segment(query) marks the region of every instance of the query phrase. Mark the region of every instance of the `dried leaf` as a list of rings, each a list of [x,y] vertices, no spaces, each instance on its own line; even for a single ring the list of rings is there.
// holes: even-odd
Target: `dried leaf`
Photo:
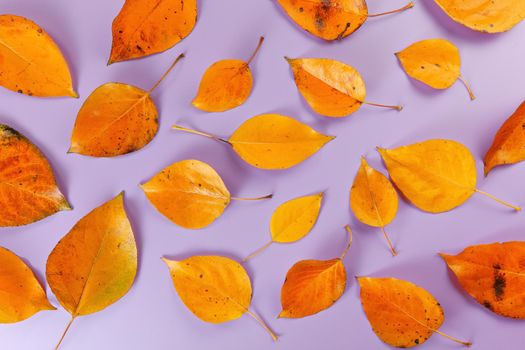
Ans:
[[[68,65],[59,48],[50,36],[40,27],[29,19],[14,15],[0,15],[0,85],[10,90],[31,96],[46,97],[79,97],[72,87],[72,80]]]
[[[476,99],[468,83],[461,75],[460,70],[461,62],[459,50],[456,46],[449,41],[444,39],[429,39],[414,43],[400,52],[395,53],[406,73],[411,77],[419,81],[436,89],[447,89],[459,79],[464,83],[469,93],[471,100]]]
[[[70,210],[71,208],[57,186],[53,171],[45,156],[26,138],[15,130],[6,125],[0,124],[0,227],[27,225],[63,210]]]
[[[254,117],[244,122],[228,140],[176,125],[172,128],[205,136],[230,145],[233,149],[244,161],[253,166],[262,169],[276,170],[286,169],[301,163],[315,153],[335,137],[321,134],[310,127],[290,117],[277,114],[262,114]]]
[[[164,51],[172,47],[190,34],[196,24],[197,16],[197,0],[126,0],[121,10],[113,22],[112,29],[113,40],[108,64],[143,57]]]
[[[385,230],[385,226],[389,224],[394,218],[397,212],[398,206],[398,198],[397,193],[390,181],[381,173],[368,165],[365,158],[361,157],[361,165],[353,183],[350,193],[350,205],[352,210],[359,221],[368,225],[375,227],[380,227],[394,256],[397,254]]]
[[[351,245],[352,241],[352,233],[349,227],[345,226],[348,232],[350,237],[349,243],[341,256],[337,258],[329,260],[303,260],[293,265],[287,274],[281,292],[281,298],[282,310],[278,317],[287,318],[300,318],[312,315],[324,310],[331,306],[341,297],[345,290],[346,286],[346,271],[343,260]]]
[[[405,197],[417,207],[422,210],[434,213],[449,211],[462,204],[476,192],[489,197],[517,211],[522,209],[502,201],[487,193],[476,188],[476,167],[474,159],[470,152],[464,145],[452,140],[434,139],[390,150],[377,148],[387,167],[392,180]]]
[[[49,302],[44,290],[30,268],[25,262],[12,252],[0,246],[0,323],[13,323],[22,321],[43,310],[56,310]]]
[[[209,112],[222,112],[240,106],[247,100],[251,93],[253,80],[249,65],[261,47],[264,38],[262,36],[255,51],[247,62],[236,59],[229,59],[216,62],[207,69],[202,78],[197,95],[192,103],[198,109]]]
[[[157,110],[150,95],[183,56],[181,53],[156,84],[148,92],[132,85],[120,83],[106,83],[94,90],[84,103],[79,112],[73,129],[69,153],[77,153],[89,156],[100,157],[112,157],[133,152],[142,148],[151,141],[158,131],[158,121]]]
[[[362,104],[368,104],[376,106],[396,109],[401,110],[401,106],[389,106],[365,102],[366,94],[365,84],[361,76],[357,70],[350,66],[342,62],[331,59],[323,58],[303,58],[293,59],[285,57],[292,69],[297,87],[305,100],[315,112],[324,116],[333,117],[343,117],[351,114],[358,110]]]
[[[514,318],[525,319],[525,300],[522,296],[525,288],[525,267],[523,263],[525,259],[525,242],[505,242],[470,246],[456,256],[440,254],[448,266],[457,277],[462,288],[482,305],[500,315]]]
[[[525,2],[522,1],[510,0],[434,0],[453,20],[474,30],[489,33],[497,33],[507,31],[511,29],[525,18]]]
[[[174,286],[179,296],[188,309],[201,320],[212,323],[222,323],[240,318],[245,313],[249,314],[267,330],[274,340],[278,340],[276,336],[258,315],[249,310],[252,294],[252,288],[250,279],[246,271],[240,264],[233,260],[222,256],[195,256],[179,261],[163,259],[168,266]]]
[[[46,276],[48,283],[60,304],[71,314],[72,318],[57,347],[58,348],[75,317],[91,314],[102,310],[114,303],[126,294],[133,284],[137,270],[137,250],[132,229],[124,208],[123,193],[96,208],[77,222],[73,228],[60,240],[49,256],[46,268]]]
[[[484,158],[484,171],[486,176],[494,167],[507,164],[513,164],[525,160],[525,136],[524,132],[525,118],[525,102],[523,102],[514,113],[505,121],[497,132],[490,148]]]
[[[272,238],[267,244],[244,259],[245,261],[253,257],[261,252],[273,243],[291,243],[299,240],[306,236],[312,229],[316,222],[320,212],[323,197],[323,193],[313,195],[300,197],[288,201],[280,205],[274,212],[271,218],[270,225],[270,231]]]
[[[279,3],[291,19],[304,30],[320,38],[327,40],[339,40],[351,34],[361,27],[368,17],[376,17],[405,10],[414,6],[412,2],[400,9],[379,14],[369,15],[367,5],[365,0],[278,0]]]
[[[242,200],[253,200],[271,198],[271,195],[259,198],[232,198],[220,176],[211,166],[198,160],[184,160],[172,164],[161,171],[141,186],[150,202],[154,205],[156,209],[174,223],[182,227],[190,229],[197,229],[206,227],[218,218],[229,204],[231,199]]]
[[[443,333],[438,330],[444,321],[443,309],[437,300],[426,290],[410,282],[393,278],[383,278],[357,277],[361,289],[360,293],[362,306],[374,332],[384,342],[392,346],[403,348],[413,347],[423,343],[435,332],[447,338],[466,346],[471,346],[470,342],[461,341]]]

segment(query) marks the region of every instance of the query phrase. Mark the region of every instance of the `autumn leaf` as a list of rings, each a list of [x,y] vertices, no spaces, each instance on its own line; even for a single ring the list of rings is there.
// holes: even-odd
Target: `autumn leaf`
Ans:
[[[148,199],[155,207],[161,213],[174,223],[182,227],[190,229],[199,229],[208,226],[220,216],[229,204],[231,199],[238,200],[254,200],[271,198],[272,195],[256,198],[244,198],[232,197],[218,173],[208,164],[198,160],[182,160],[167,167],[141,186]]]
[[[257,255],[268,247],[273,243],[291,243],[299,240],[306,236],[312,229],[316,222],[320,212],[323,197],[323,193],[313,195],[300,197],[288,201],[280,205],[274,212],[271,218],[270,227],[271,240],[265,245],[242,260],[245,261]]]
[[[426,290],[410,282],[393,278],[383,278],[357,277],[361,289],[360,294],[362,306],[373,330],[382,341],[392,346],[402,348],[408,348],[424,343],[433,333],[437,333],[449,339],[466,346],[472,346],[470,342],[461,341],[438,330],[444,321],[444,312],[438,301]]]
[[[448,266],[455,275],[464,290],[484,307],[502,316],[514,318],[525,319],[525,300],[522,296],[525,286],[525,267],[523,263],[525,259],[525,242],[505,242],[470,246],[457,255],[440,254]]]
[[[400,52],[395,53],[406,73],[411,77],[435,89],[446,89],[452,86],[458,79],[462,81],[467,89],[471,100],[476,99],[467,81],[461,75],[460,70],[461,62],[459,50],[456,46],[449,41],[444,39],[429,39],[414,43]]]
[[[13,323],[22,321],[32,316],[36,313],[45,310],[56,310],[49,302],[44,290],[30,268],[25,262],[12,252],[0,246],[0,323]]]
[[[29,140],[15,130],[6,125],[0,124],[0,209],[0,227],[26,225],[45,218],[60,211],[72,209],[69,204],[58,188],[52,168],[45,157],[36,146],[32,144]]]
[[[496,1],[492,0],[434,0],[443,10],[443,11],[455,21],[466,26],[474,30],[489,33],[497,33],[507,31],[511,29],[522,20],[525,18],[525,2],[513,0],[500,0]]]
[[[389,224],[394,218],[397,212],[398,206],[398,198],[396,190],[388,179],[381,173],[368,165],[365,158],[361,157],[361,165],[357,173],[350,191],[350,205],[352,210],[359,221],[373,227],[380,227],[393,255],[396,256],[397,254],[385,230],[385,226]]]
[[[462,204],[476,192],[489,197],[517,211],[521,210],[521,208],[502,201],[491,195],[476,188],[477,175],[475,161],[470,151],[462,144],[452,140],[434,139],[390,150],[381,148],[377,148],[388,169],[390,176],[394,183],[407,199],[420,209],[432,213],[438,213],[451,210]]]
[[[281,298],[282,310],[278,317],[282,318],[300,318],[312,315],[324,310],[331,306],[341,297],[345,290],[346,286],[346,270],[343,261],[352,243],[352,233],[349,227],[345,226],[350,238],[348,244],[341,256],[337,258],[329,260],[302,260],[292,266],[287,275],[281,290]]]
[[[263,327],[268,331],[274,341],[277,340],[277,336],[264,322],[260,317],[249,309],[252,295],[252,288],[250,279],[246,271],[240,264],[233,260],[222,256],[194,256],[179,261],[162,258],[168,266],[175,289],[183,302],[192,313],[203,321],[216,324],[231,321],[239,318],[246,313],[252,317]]]
[[[292,20],[303,29],[311,34],[328,41],[339,40],[353,33],[370,17],[377,17],[406,10],[414,6],[413,2],[399,9],[383,13],[375,14],[369,14],[367,5],[365,0],[278,0],[278,2]]]
[[[126,0],[121,10],[113,22],[112,29],[113,40],[108,64],[143,57],[164,51],[172,47],[190,34],[194,27],[197,19],[197,0]]]
[[[202,78],[197,95],[191,104],[199,109],[208,112],[222,112],[240,106],[247,100],[251,93],[253,81],[251,71],[249,66],[259,50],[265,38],[261,37],[258,45],[250,58],[246,62],[238,59],[229,59],[216,62],[207,69]]]
[[[79,97],[72,87],[72,80],[68,65],[59,48],[53,40],[42,28],[32,21],[23,17],[5,14],[0,16],[0,85],[10,90],[31,96],[46,97]]]
[[[263,114],[254,117],[244,122],[233,134],[228,140],[209,134],[175,125],[172,128],[208,137],[229,145],[247,163],[258,168],[272,170],[280,170],[292,167],[302,162],[315,153],[335,137],[321,134],[310,127],[290,117],[277,114]]]
[[[133,284],[137,270],[137,249],[132,229],[124,208],[123,193],[96,208],[77,222],[73,228],[61,239],[48,257],[46,269],[46,276],[48,283],[60,304],[73,316],[55,349],[59,347],[71,325],[77,317],[91,314],[102,310],[114,303],[126,294]]]
[[[164,74],[150,90],[146,91],[131,85],[120,83],[106,83],[95,89],[82,106],[79,112],[72,132],[70,148],[68,152],[97,157],[112,157],[133,152],[142,148],[151,141],[158,131],[158,118],[156,106],[150,95],[184,55],[180,54]]]
[[[293,72],[297,88],[305,100],[315,112],[324,116],[333,117],[343,117],[351,114],[355,112],[364,104],[401,110],[402,106],[391,106],[367,102],[365,101],[366,95],[366,90],[364,81],[358,71],[354,68],[342,62],[326,58],[301,58],[293,59],[285,57],[289,64]]]
[[[484,172],[486,177],[494,167],[507,164],[513,164],[525,160],[525,135],[523,129],[523,125],[525,125],[525,102],[523,102],[514,113],[505,121],[497,132],[491,146],[487,152],[484,159]]]

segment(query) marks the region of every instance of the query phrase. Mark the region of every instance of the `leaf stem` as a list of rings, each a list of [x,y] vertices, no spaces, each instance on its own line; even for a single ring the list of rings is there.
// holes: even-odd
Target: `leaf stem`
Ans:
[[[397,253],[388,235],[387,234],[385,229],[384,226],[381,226],[381,230],[389,246],[393,256],[397,256]]]
[[[433,330],[433,331],[442,336],[448,339],[463,345],[468,347],[472,346],[472,342],[464,341],[462,341],[449,335],[442,332],[438,330]]]
[[[262,35],[259,40],[258,44],[256,48],[250,57],[247,62],[247,65],[249,65],[255,57],[259,51],[261,47],[263,42],[264,42],[264,38]]]
[[[347,254],[352,244],[353,240],[353,234],[351,229],[348,224],[347,226],[346,224],[345,228],[349,235],[349,242],[340,257],[340,260],[343,260]]]
[[[153,86],[147,93],[150,94],[153,92],[164,79],[176,65],[181,59],[185,57],[184,53],[181,53],[175,60],[171,65],[161,77]]]
[[[273,194],[268,194],[270,195],[267,195],[259,197],[249,198],[235,197],[231,197],[232,200],[247,201],[255,201],[267,199],[271,199],[273,196]]]
[[[460,75],[459,75],[458,79],[462,81],[462,82],[465,86],[466,87],[469,94],[471,100],[475,100],[476,98],[476,97],[473,92],[469,83]]]
[[[58,350],[65,337],[71,326],[76,317],[77,316],[72,316],[71,320],[68,323],[58,343],[55,348],[55,350]]]
[[[274,341],[277,341],[278,337],[258,315],[247,309],[246,312],[258,322],[270,335]]]
[[[411,8],[414,7],[414,3],[412,0],[411,2],[404,6],[404,7],[394,10],[382,13],[374,14],[369,14],[368,17],[377,17],[395,13],[401,12]]]
[[[361,102],[364,104],[365,104],[378,107],[386,108],[395,109],[399,111],[400,111],[404,108],[402,106],[396,105],[387,105],[375,103],[364,101]]]
[[[521,209],[521,207],[513,205],[502,200],[488,193],[478,189],[475,189],[476,192],[486,196],[498,202],[499,203],[511,208],[515,210],[516,211],[520,211]]]
[[[270,246],[273,242],[274,241],[269,241],[269,242],[257,250],[253,252],[243,259],[243,262],[245,262],[254,257],[263,251]]]
[[[206,133],[200,131],[187,128],[177,125],[173,125],[172,128],[173,129],[195,134],[203,136],[231,145],[231,144],[228,140]]]

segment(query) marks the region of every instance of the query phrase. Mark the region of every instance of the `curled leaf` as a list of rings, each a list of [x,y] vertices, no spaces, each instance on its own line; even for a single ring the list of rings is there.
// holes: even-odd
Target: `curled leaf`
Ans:
[[[464,290],[484,307],[502,316],[514,318],[525,319],[525,301],[522,296],[525,288],[525,267],[522,262],[525,261],[525,242],[505,242],[470,246],[458,255],[452,255],[440,254],[448,266],[455,275]]]
[[[53,170],[45,157],[36,146],[32,144],[29,140],[15,130],[6,125],[0,124],[0,209],[0,227],[27,225],[63,210],[70,210],[71,208],[57,186]]]
[[[112,29],[113,40],[108,64],[143,57],[164,51],[172,47],[190,34],[196,24],[197,16],[197,0],[126,0],[121,10],[113,22]]]
[[[0,323],[13,323],[22,321],[32,316],[36,313],[45,310],[56,310],[49,302],[44,290],[30,268],[25,262],[12,252],[0,246]]]
[[[290,117],[277,114],[262,114],[254,117],[244,122],[233,134],[228,140],[217,137],[212,135],[175,125],[172,128],[205,136],[230,145],[237,154],[247,163],[257,168],[273,170],[290,168],[302,162],[315,153],[335,137],[321,134],[310,127]]]
[[[10,90],[31,96],[46,97],[79,97],[72,87],[72,80],[68,65],[59,48],[53,40],[42,28],[32,21],[23,17],[5,14],[0,16],[0,85]]]
[[[203,321],[213,323],[222,323],[240,318],[244,313],[248,313],[268,331],[274,341],[278,338],[261,319],[258,315],[249,310],[252,294],[252,288],[250,279],[246,271],[240,264],[233,260],[222,256],[194,256],[180,261],[163,259],[169,268],[174,287],[182,301],[191,312]]]

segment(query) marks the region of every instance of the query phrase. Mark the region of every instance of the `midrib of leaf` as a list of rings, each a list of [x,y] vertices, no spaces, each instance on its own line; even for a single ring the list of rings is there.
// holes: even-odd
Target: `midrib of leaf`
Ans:
[[[363,103],[363,101],[358,100],[358,99],[351,95],[351,91],[343,91],[340,89],[334,86],[329,84],[329,83],[313,74],[309,71],[301,66],[300,70],[301,69],[305,72],[310,76],[326,85],[335,90],[353,99],[359,103]]]
[[[381,227],[384,227],[385,225],[379,209],[374,195],[371,190],[367,171],[364,169],[366,185],[367,190],[370,195],[374,209],[379,220],[381,224]]]
[[[322,276],[330,272],[335,276],[337,270],[336,268],[341,261],[340,259],[335,259],[335,262],[327,268],[320,270],[318,267],[315,271],[304,274],[304,279],[306,279],[306,283],[306,284],[311,285],[309,284],[314,284],[316,285],[316,291],[318,290],[317,287],[318,283],[314,283],[312,282],[316,280]],[[315,277],[311,279],[307,279],[305,278],[311,276]]]
[[[11,187],[19,191],[31,194],[32,196],[44,199],[52,203],[57,203],[53,199],[43,194],[37,193],[38,192],[33,192],[22,187],[17,186],[8,182],[2,181],[1,180],[0,185],[6,185]]]
[[[396,304],[392,302],[389,303],[394,306],[397,310],[411,319],[418,323],[422,326],[433,332],[435,332],[438,330],[433,328],[432,328],[427,325],[416,318],[407,312],[402,308]]]
[[[298,223],[300,220],[306,216],[307,210],[304,210],[300,215],[293,220],[291,222],[287,227],[274,237],[272,238],[275,239],[281,236],[287,232],[291,225]],[[312,207],[316,202],[317,201],[312,201],[312,203],[306,207],[308,208]],[[316,216],[316,220],[317,222],[317,218]]]
[[[211,192],[201,193],[193,191],[186,191],[174,188],[166,188],[158,189],[154,188],[154,189],[145,188],[146,193],[147,192],[153,192],[157,193],[162,192],[175,192],[187,194],[192,195],[197,195],[204,196],[217,199],[229,199],[229,198],[225,196],[215,195]]]
[[[255,141],[234,141],[228,140],[232,144],[245,144],[252,145],[250,144],[257,145],[270,145],[291,144],[306,144],[311,143],[317,141],[313,139],[307,140],[309,139],[304,139],[306,140],[302,140],[294,141],[296,140],[286,141],[275,142],[271,141],[259,141],[261,142]]]
[[[522,273],[510,270],[504,269],[498,269],[498,271],[501,271],[506,273],[515,275],[521,277],[525,278],[525,273]],[[462,260],[467,263],[473,265],[483,268],[487,269],[494,270],[494,268],[475,262],[467,260],[461,259]]]

